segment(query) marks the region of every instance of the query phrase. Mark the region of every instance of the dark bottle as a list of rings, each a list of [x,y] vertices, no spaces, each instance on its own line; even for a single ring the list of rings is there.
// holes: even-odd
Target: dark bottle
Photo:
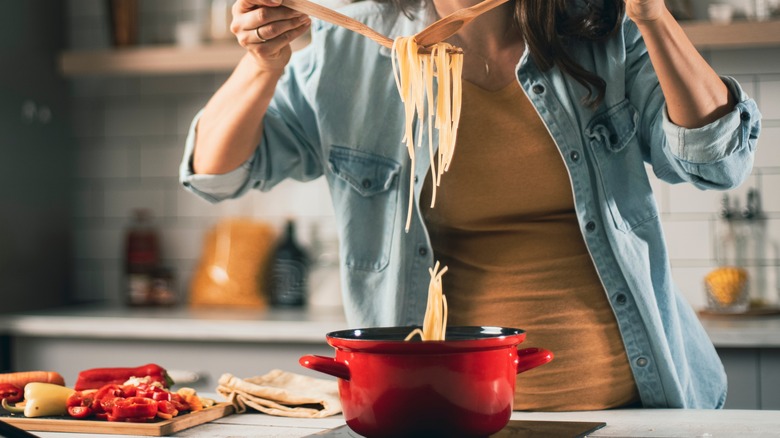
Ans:
[[[132,221],[126,232],[125,245],[125,258],[124,263],[126,303],[132,306],[144,306],[153,304],[152,289],[152,281],[160,261],[158,235],[151,222],[151,215],[148,210],[138,209],[133,212]]]
[[[275,307],[303,307],[306,303],[308,269],[309,271],[309,257],[301,246],[296,242],[295,225],[292,220],[287,220],[285,232],[276,248],[271,261],[269,276],[269,293],[271,305]]]

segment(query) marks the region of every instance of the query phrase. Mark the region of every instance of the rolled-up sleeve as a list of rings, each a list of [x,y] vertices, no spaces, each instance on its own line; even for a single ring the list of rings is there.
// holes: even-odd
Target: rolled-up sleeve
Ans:
[[[749,174],[752,168],[756,145],[761,127],[761,115],[754,100],[748,97],[735,79],[723,75],[722,79],[738,102],[732,111],[718,119],[700,128],[690,129],[676,125],[670,119],[664,106],[662,125],[668,145],[668,153],[674,157],[682,170],[695,177],[690,181],[701,188],[729,189],[738,186]]]
[[[195,174],[193,170],[192,161],[197,130],[197,124],[203,111],[200,111],[195,117],[190,127],[185,145],[185,149],[179,171],[179,178],[182,185],[188,190],[208,201],[214,203],[240,195],[248,187],[253,158],[248,160],[236,169],[224,174]]]

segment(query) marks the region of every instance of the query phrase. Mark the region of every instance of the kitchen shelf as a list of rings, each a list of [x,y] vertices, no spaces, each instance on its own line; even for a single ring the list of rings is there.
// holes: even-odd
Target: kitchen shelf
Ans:
[[[222,72],[232,71],[246,51],[237,44],[220,43],[191,47],[167,46],[153,46],[87,51],[71,51],[62,53],[59,60],[60,69],[66,76],[127,74],[131,75]]]
[[[96,75],[147,75],[228,72],[233,69],[246,51],[235,42],[227,42],[193,47],[163,46],[154,46],[88,51],[67,51],[60,55],[59,64],[61,72],[67,76]],[[766,21],[736,21],[729,24],[714,24],[708,21],[694,21],[682,23],[684,29],[694,44],[701,49],[726,49],[756,47],[780,47],[780,19]],[[306,41],[300,43],[296,49],[306,45]]]
[[[729,24],[714,24],[708,21],[682,22],[683,29],[696,47],[700,49],[723,49],[780,46],[780,19],[765,21],[736,21]]]
[[[59,60],[60,71],[66,76],[99,75],[146,75],[224,72],[232,71],[242,57],[246,54],[246,50],[235,42],[221,42],[191,47],[184,47],[173,45],[147,46],[127,48],[86,51],[68,51],[61,54]],[[293,51],[306,46],[309,41],[305,36],[292,42]]]

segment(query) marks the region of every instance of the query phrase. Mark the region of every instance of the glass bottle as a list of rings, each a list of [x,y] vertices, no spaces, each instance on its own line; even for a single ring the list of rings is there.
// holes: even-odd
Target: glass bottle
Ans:
[[[302,307],[306,306],[308,273],[310,260],[308,254],[296,241],[296,230],[294,221],[288,220],[285,227],[285,231],[279,243],[275,249],[271,262],[269,281],[270,304],[274,307]]]
[[[135,306],[145,306],[153,303],[152,294],[152,279],[160,260],[158,235],[151,222],[151,215],[149,211],[144,209],[137,209],[133,211],[132,222],[126,231],[124,261],[125,285],[125,300],[128,305]]]

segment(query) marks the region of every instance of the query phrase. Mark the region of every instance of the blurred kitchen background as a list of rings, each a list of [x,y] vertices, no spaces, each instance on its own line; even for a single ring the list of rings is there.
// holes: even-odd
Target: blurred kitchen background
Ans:
[[[287,218],[295,219],[299,244],[316,252],[336,245],[332,209],[324,180],[303,184],[289,181],[268,194],[253,193],[239,200],[210,205],[180,188],[176,178],[185,139],[192,118],[226,77],[241,53],[226,26],[230,2],[219,0],[119,0],[115,4],[135,4],[135,21],[111,23],[109,0],[27,1],[2,0],[3,121],[0,195],[4,212],[0,224],[0,254],[4,311],[22,310],[60,304],[88,302],[120,303],[124,301],[124,239],[134,211],[142,208],[149,213],[160,238],[161,264],[171,269],[172,285],[179,300],[184,301],[204,245],[204,235],[223,218],[246,217],[269,224],[280,233]],[[753,174],[743,186],[727,194],[735,212],[746,207],[748,190],[757,189],[761,201],[764,248],[752,252],[749,263],[760,268],[763,298],[777,302],[779,277],[780,199],[780,53],[779,27],[773,26],[774,41],[742,44],[739,48],[708,48],[708,35],[698,39],[704,54],[718,72],[735,76],[758,103],[765,119]],[[718,264],[716,259],[722,192],[702,192],[689,186],[654,185],[663,217],[677,282],[688,300],[697,308],[706,304],[702,278]],[[734,24],[778,20],[778,1],[728,0]],[[669,2],[679,16],[707,24],[712,2]],[[123,43],[113,35],[124,26],[133,31]],[[768,16],[757,16],[756,4],[766,9]],[[330,0],[322,3],[337,7],[341,0]]]
[[[4,312],[63,304],[91,302],[122,303],[125,299],[124,238],[135,210],[147,210],[159,235],[161,265],[170,269],[171,285],[179,301],[184,301],[204,246],[204,237],[222,218],[245,217],[266,223],[280,234],[287,219],[295,219],[299,243],[317,257],[324,247],[332,253],[336,242],[332,209],[324,180],[303,184],[289,181],[268,194],[253,193],[239,200],[211,205],[181,189],[176,178],[185,139],[192,118],[226,77],[242,52],[227,29],[230,2],[218,0],[117,0],[114,5],[135,5],[134,20],[112,23],[110,0],[26,1],[2,0],[3,118],[0,199],[4,213],[0,219],[0,264]],[[753,173],[743,186],[727,194],[737,217],[746,206],[749,189],[756,190],[762,202],[760,220],[762,248],[752,250],[747,262],[760,278],[760,296],[770,303],[778,302],[780,216],[780,51],[778,1],[724,0],[734,25],[774,25],[733,49],[717,39],[721,30],[706,30],[696,41],[717,72],[735,76],[758,103],[765,119]],[[655,184],[677,282],[688,300],[698,309],[706,304],[702,277],[718,265],[719,217],[723,193],[698,191],[690,186]],[[670,7],[694,26],[711,27],[708,14],[721,14],[708,1],[670,2]],[[327,6],[339,6],[340,0],[330,0]],[[125,27],[131,34],[115,36]]]

